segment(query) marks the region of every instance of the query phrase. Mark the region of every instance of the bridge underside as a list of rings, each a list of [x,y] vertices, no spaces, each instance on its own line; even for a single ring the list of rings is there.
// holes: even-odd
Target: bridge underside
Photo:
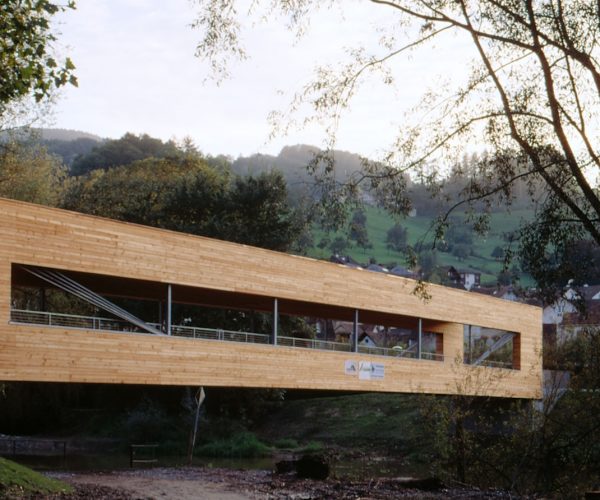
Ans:
[[[223,386],[454,394],[458,393],[538,399],[541,391],[541,314],[539,309],[430,285],[428,302],[414,295],[413,281],[238,245],[127,224],[0,199],[0,230],[9,237],[0,240],[0,380]],[[125,324],[120,318],[94,307],[83,313],[67,298],[47,303],[57,286],[41,278],[44,270],[69,280],[99,300],[135,309],[148,329]],[[189,306],[194,316],[197,308],[243,312],[248,323],[232,331],[214,325],[188,323]],[[474,355],[471,350],[475,345],[499,346],[510,356],[510,364],[495,368],[488,351]],[[302,318],[314,331],[314,335],[299,335],[281,321],[286,317]],[[319,321],[345,323],[347,336],[330,337],[316,326]],[[386,338],[384,346],[359,343],[359,324]],[[249,327],[255,315],[262,315],[262,329]],[[390,344],[387,332],[396,332],[396,341]],[[198,313],[196,318],[213,318],[208,314]],[[429,347],[425,348],[424,336],[429,335]],[[489,366],[476,366],[478,360]]]

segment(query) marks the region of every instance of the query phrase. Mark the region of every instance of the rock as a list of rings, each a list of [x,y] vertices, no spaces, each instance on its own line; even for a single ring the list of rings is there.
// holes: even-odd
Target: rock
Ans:
[[[297,460],[282,460],[275,463],[275,472],[278,474],[284,474],[293,472],[297,472],[296,471]]]
[[[398,481],[399,485],[400,485],[404,488],[411,489],[417,489],[425,491],[435,491],[440,490],[446,487],[440,479],[433,477],[429,478],[417,479],[405,479]]]
[[[308,454],[303,456],[296,462],[296,470],[298,478],[315,479],[320,479],[318,480],[326,479],[330,473],[330,465],[328,460],[323,454]]]

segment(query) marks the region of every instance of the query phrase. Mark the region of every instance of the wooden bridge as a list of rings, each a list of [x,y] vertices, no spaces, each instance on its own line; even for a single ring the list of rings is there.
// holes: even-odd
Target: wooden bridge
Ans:
[[[428,284],[429,301],[416,295],[413,280],[211,239],[130,224],[0,198],[0,380],[289,388],[451,394],[459,393],[538,399],[541,395],[541,309],[450,288]],[[180,303],[271,315],[270,332],[236,331],[173,323],[172,308]],[[324,318],[352,325],[350,339],[301,338],[281,332],[281,316]],[[360,345],[358,336],[360,323],[406,331],[411,340],[403,349]],[[23,299],[22,291],[57,289],[88,305],[92,313],[50,310],[43,300]],[[137,316],[115,302],[124,298],[161,304],[158,322]],[[508,361],[493,364],[494,352],[508,352]],[[474,343],[486,346],[484,352],[471,353]]]

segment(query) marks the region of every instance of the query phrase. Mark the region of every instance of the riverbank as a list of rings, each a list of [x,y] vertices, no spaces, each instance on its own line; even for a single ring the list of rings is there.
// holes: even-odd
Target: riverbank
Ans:
[[[394,498],[427,499],[460,498],[465,499],[499,499],[516,497],[499,491],[483,491],[475,489],[450,487],[435,482],[420,485],[431,489],[417,489],[403,478],[391,478],[360,481],[337,480],[333,479],[323,481],[299,479],[292,475],[281,475],[266,471],[250,471],[189,467],[176,468],[158,468],[137,470],[90,473],[54,472],[47,475],[73,485],[75,493],[40,497],[50,499],[73,499],[90,498],[110,500],[121,499],[148,499],[181,500],[202,498],[208,500],[285,500],[358,499],[386,500]]]

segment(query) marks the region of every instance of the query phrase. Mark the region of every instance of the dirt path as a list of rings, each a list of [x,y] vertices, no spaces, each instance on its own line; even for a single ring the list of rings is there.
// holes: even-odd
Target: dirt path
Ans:
[[[125,471],[115,471],[103,473],[53,473],[51,476],[77,486],[91,485],[107,487],[114,490],[114,498],[125,497],[144,499],[184,500],[191,499],[222,500],[245,500],[258,498],[244,491],[244,487],[237,481],[231,481],[226,471],[215,469],[212,475],[210,469],[187,469],[160,469]]]
[[[409,484],[403,478],[348,481],[332,479],[322,481],[299,479],[290,474],[277,475],[269,471],[216,469],[195,467],[161,468],[91,473],[75,473],[57,472],[48,474],[73,485],[76,489],[75,494],[55,498],[75,500],[91,499],[114,500],[136,500],[163,499],[192,500],[309,500],[342,499],[385,500],[404,498],[425,500],[458,499],[514,499],[519,498],[502,491],[485,491],[468,488],[449,488],[434,480],[434,484],[427,484],[428,480],[423,480],[421,485]]]

